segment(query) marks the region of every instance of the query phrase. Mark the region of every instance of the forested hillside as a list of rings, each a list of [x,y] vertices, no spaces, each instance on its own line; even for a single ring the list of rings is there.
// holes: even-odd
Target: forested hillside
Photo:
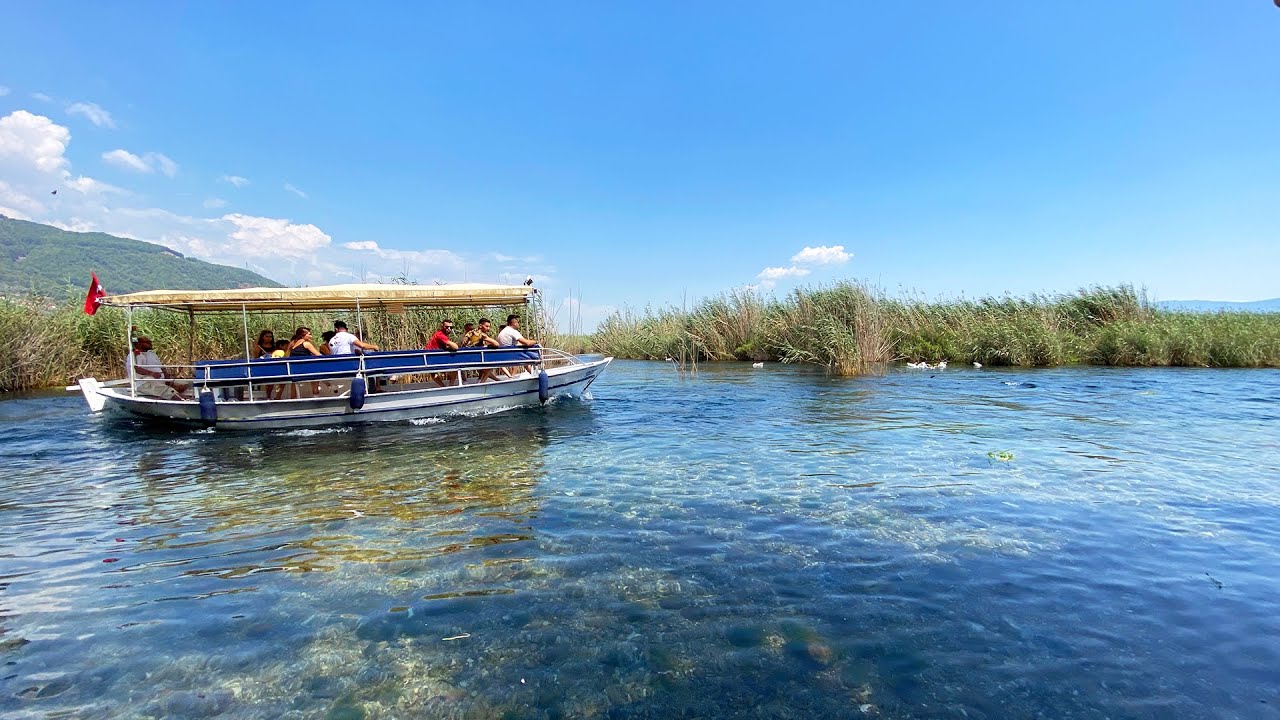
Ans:
[[[155,289],[217,289],[247,287],[280,287],[278,283],[248,270],[210,263],[187,257],[160,245],[98,233],[69,232],[51,226],[0,216],[0,295],[35,294],[57,298],[87,288],[91,271],[95,272],[110,293],[121,293]]]

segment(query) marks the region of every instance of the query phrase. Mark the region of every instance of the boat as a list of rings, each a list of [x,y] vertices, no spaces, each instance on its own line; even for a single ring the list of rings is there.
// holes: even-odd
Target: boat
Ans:
[[[243,319],[245,358],[191,361],[186,365],[164,364],[165,375],[191,386],[183,393],[155,391],[161,381],[130,375],[121,380],[80,379],[77,386],[93,413],[152,424],[204,427],[232,430],[303,428],[423,419],[451,415],[477,415],[551,402],[560,397],[581,397],[613,359],[584,359],[558,349],[540,347],[462,348],[456,351],[401,350],[367,351],[361,354],[251,359],[249,313],[261,311],[354,311],[359,335],[365,313],[375,309],[397,314],[411,308],[476,308],[527,305],[537,291],[530,286],[474,284],[411,285],[354,284],[301,288],[259,288],[206,291],[150,291],[103,296],[99,304],[124,309],[127,329],[133,327],[133,311],[146,308],[187,314],[193,333],[197,316],[209,313],[236,313]],[[292,387],[305,397],[289,398],[275,388]],[[133,337],[125,337],[125,358],[132,349]],[[478,380],[486,369],[497,379]]]

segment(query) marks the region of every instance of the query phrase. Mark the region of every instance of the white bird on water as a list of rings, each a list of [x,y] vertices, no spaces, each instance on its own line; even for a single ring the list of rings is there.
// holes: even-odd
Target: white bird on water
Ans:
[[[946,369],[947,365],[947,360],[942,360],[944,361],[939,361],[937,365],[936,366],[937,369]]]
[[[764,363],[762,362],[756,362],[752,364],[752,368],[755,369],[760,369],[764,367]]]
[[[976,369],[980,369],[984,366],[979,362],[974,361],[976,362],[973,362],[973,367]]]

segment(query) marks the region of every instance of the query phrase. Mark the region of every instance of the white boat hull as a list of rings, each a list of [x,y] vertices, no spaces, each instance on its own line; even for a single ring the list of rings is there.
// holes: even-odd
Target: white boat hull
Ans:
[[[232,430],[262,430],[401,421],[445,416],[486,414],[541,403],[537,376],[527,374],[513,379],[460,386],[417,388],[368,394],[360,410],[353,409],[348,396],[246,402],[224,401],[217,403],[216,428]],[[198,402],[188,400],[176,401],[130,396],[127,392],[105,387],[92,380],[81,382],[81,388],[91,409],[111,416],[164,424],[207,426]],[[581,396],[613,359],[604,359],[548,369],[548,399],[567,396]]]

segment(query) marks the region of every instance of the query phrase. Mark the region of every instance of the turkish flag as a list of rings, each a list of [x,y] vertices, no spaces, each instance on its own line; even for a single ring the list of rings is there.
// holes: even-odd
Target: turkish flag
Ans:
[[[90,315],[94,315],[101,303],[101,300],[106,294],[95,273],[91,273],[91,283],[85,301],[84,308],[84,312]]]

